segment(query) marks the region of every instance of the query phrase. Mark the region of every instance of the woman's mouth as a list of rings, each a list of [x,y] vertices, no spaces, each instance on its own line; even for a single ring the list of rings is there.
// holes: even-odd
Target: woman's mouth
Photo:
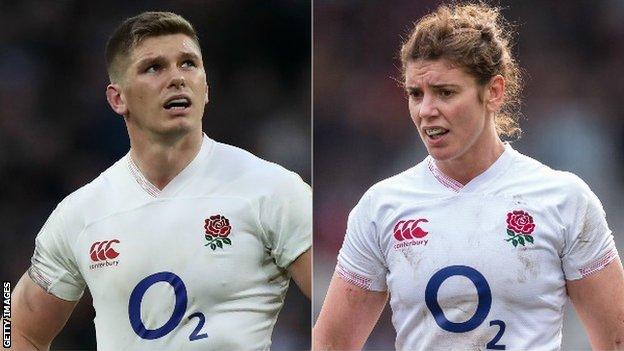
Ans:
[[[435,140],[441,138],[441,137],[449,132],[450,131],[446,129],[441,127],[435,127],[431,128],[428,128],[424,129],[425,133],[430,139]]]

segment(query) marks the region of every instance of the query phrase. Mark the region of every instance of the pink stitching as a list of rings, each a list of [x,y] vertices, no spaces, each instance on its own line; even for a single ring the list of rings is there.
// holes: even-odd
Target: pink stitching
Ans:
[[[28,273],[31,279],[47,291],[49,291],[52,284],[52,282],[35,267],[31,265],[28,270]]]
[[[160,190],[156,188],[153,184],[146,180],[130,156],[128,156],[128,166],[133,176],[137,182],[147,193],[153,197],[158,197],[160,193]]]
[[[428,167],[431,172],[434,176],[441,184],[450,189],[457,192],[464,186],[455,180],[447,176],[439,170],[434,161],[430,158],[428,158]]]
[[[614,259],[618,256],[617,250],[613,249],[607,253],[597,260],[579,269],[580,274],[584,277],[588,276],[597,271],[602,269]]]
[[[372,280],[350,271],[344,268],[339,262],[336,267],[336,272],[341,278],[350,283],[357,286],[370,291],[370,287],[372,284]]]

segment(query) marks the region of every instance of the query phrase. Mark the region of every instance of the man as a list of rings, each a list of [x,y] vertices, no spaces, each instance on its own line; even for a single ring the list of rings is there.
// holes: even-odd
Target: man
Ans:
[[[98,350],[142,349],[191,349],[204,350],[269,349],[272,330],[291,276],[308,297],[310,292],[311,196],[309,187],[295,174],[234,147],[216,142],[202,133],[202,115],[208,100],[208,87],[197,35],[189,22],[174,13],[146,12],[127,20],[115,31],[107,46],[107,66],[111,83],[106,90],[107,100],[114,111],[124,117],[130,139],[131,151],[92,182],[65,198],[52,214],[38,235],[32,265],[17,285],[13,294],[13,346],[17,349],[47,349],[67,320],[85,287],[89,286],[97,316],[95,320]]]

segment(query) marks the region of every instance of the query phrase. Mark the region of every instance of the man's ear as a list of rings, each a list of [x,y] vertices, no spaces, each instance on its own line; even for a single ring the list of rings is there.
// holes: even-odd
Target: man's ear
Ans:
[[[206,88],[205,101],[205,105],[207,105],[209,101],[209,86],[206,81],[205,85],[206,83]]]
[[[118,84],[112,84],[112,83],[107,86],[106,90],[106,94],[107,100],[114,112],[122,116],[126,116],[128,112],[127,106],[122,95],[121,88]]]
[[[495,112],[499,111],[502,106],[504,102],[505,89],[506,89],[505,79],[501,75],[497,75],[492,77],[486,88],[485,95],[485,100],[486,106],[490,111]]]

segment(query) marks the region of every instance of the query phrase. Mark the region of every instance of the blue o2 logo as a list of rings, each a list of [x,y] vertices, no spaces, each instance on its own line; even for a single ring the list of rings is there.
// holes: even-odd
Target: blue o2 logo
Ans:
[[[178,326],[186,312],[188,300],[186,286],[180,277],[173,273],[169,272],[160,272],[151,275],[141,280],[133,290],[129,298],[128,311],[130,323],[135,333],[140,337],[144,339],[151,340],[160,338],[168,334]],[[148,289],[153,285],[160,282],[165,282],[169,284],[173,287],[175,295],[175,304],[173,312],[168,321],[161,327],[154,329],[147,329],[141,319],[141,303],[144,296]],[[198,334],[205,322],[205,316],[200,312],[195,312],[188,317],[188,319],[199,318],[199,323],[189,337],[190,342],[208,337],[207,333]]]
[[[492,296],[490,287],[485,277],[475,269],[467,266],[459,265],[445,267],[432,276],[427,284],[425,291],[425,301],[435,320],[439,327],[447,331],[457,333],[467,332],[475,329],[483,323],[489,314],[492,302]],[[443,282],[454,276],[462,276],[467,278],[472,281],[476,288],[478,296],[478,303],[477,308],[473,316],[468,320],[464,322],[458,323],[448,320],[444,314],[442,309],[438,302],[438,292]],[[487,349],[500,350],[505,350],[506,346],[496,344],[504,334],[506,326],[505,322],[498,320],[490,321],[490,326],[499,326],[499,331],[491,341],[486,345]]]

